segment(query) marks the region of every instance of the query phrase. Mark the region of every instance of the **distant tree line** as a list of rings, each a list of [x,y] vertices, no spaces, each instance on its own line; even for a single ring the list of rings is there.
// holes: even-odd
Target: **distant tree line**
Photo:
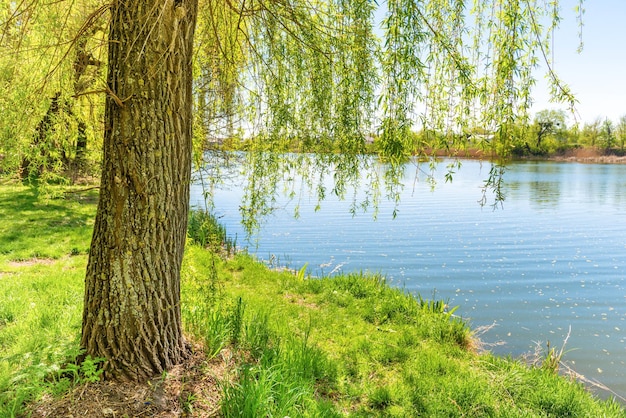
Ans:
[[[563,154],[570,150],[582,148],[592,148],[602,153],[623,155],[625,151],[626,139],[626,114],[616,122],[606,118],[597,118],[591,122],[568,124],[567,112],[558,110],[542,110],[536,114],[532,123],[518,126],[512,141],[512,156],[543,156]]]
[[[414,156],[455,156],[505,158],[534,157],[544,157],[564,155],[573,150],[589,148],[600,154],[615,155],[626,155],[626,114],[617,121],[599,117],[590,122],[569,122],[568,111],[547,109],[536,113],[532,120],[515,122],[509,132],[509,142],[499,145],[494,149],[493,145],[495,133],[483,128],[477,127],[464,132],[450,131],[444,133],[429,129],[413,129],[407,133],[407,142],[412,144]],[[253,148],[253,142],[247,137],[235,134],[209,143],[208,147],[229,150],[248,150]],[[310,151],[297,136],[284,139],[282,151],[295,152]],[[373,133],[366,136],[365,153],[377,153],[378,147],[377,136]],[[324,151],[342,152],[339,148],[333,149],[325,148]]]

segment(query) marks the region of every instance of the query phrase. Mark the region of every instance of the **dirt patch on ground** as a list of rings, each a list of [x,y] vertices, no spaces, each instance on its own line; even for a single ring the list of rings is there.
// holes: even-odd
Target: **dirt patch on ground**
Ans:
[[[546,156],[524,157],[518,158],[521,160],[544,160],[553,161],[605,164],[626,164],[626,156],[621,150],[609,150],[594,148],[578,148],[568,150],[559,155]],[[483,160],[492,160],[498,157],[491,152],[472,148],[465,150],[439,150],[434,154],[438,157],[453,157],[474,159]],[[427,155],[432,155],[431,150],[427,150]]]
[[[33,258],[31,259],[24,260],[8,261],[8,266],[16,268],[23,267],[27,267],[37,265],[50,265],[54,263],[59,260],[50,259],[38,258]]]
[[[221,393],[220,384],[226,381],[234,364],[227,353],[222,353],[208,362],[201,347],[196,346],[191,357],[185,363],[175,367],[162,377],[156,378],[146,383],[126,382],[99,382],[80,385],[61,398],[46,397],[29,408],[32,418],[81,417],[101,417],[108,418],[137,417],[156,417],[160,418],[183,417],[220,417],[220,399]]]
[[[601,150],[590,148],[569,150],[561,156],[555,156],[550,158],[550,160],[561,161],[587,163],[612,164],[626,164],[626,156],[605,153]]]
[[[290,302],[302,306],[306,307],[310,309],[315,309],[315,310],[319,309],[319,306],[314,303],[308,302],[302,297],[294,294],[289,293],[285,293],[284,297]]]

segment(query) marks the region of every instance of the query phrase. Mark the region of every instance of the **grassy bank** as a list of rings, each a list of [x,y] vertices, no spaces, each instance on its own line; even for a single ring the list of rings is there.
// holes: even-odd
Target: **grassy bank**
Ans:
[[[557,375],[552,357],[547,354],[544,363],[530,369],[520,361],[477,353],[471,330],[441,302],[416,299],[388,286],[381,276],[348,275],[330,279],[309,279],[305,271],[271,271],[244,253],[225,259],[189,241],[182,273],[183,320],[189,340],[195,344],[193,376],[173,371],[152,381],[141,395],[150,399],[125,410],[118,404],[100,405],[100,415],[82,412],[83,416],[245,416],[306,416],[329,417],[339,416],[522,417],[620,417],[626,415],[617,403],[595,399],[581,384]],[[29,188],[3,185],[0,189],[0,408],[0,417],[18,416],[42,410],[41,404],[63,403],[63,408],[78,417],[80,403],[93,388],[103,391],[92,361],[77,366],[67,362],[78,354],[83,278],[95,204],[95,194],[71,193],[63,199],[42,203]],[[174,394],[169,403],[156,411],[155,392],[165,386]],[[177,378],[177,385],[167,383]]]

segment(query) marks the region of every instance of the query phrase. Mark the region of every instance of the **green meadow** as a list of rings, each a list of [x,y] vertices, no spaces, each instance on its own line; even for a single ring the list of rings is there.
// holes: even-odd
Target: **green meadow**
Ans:
[[[558,374],[559,350],[546,351],[532,366],[518,359],[497,357],[482,351],[474,331],[443,301],[416,298],[386,284],[383,276],[354,274],[330,278],[310,278],[306,271],[273,270],[257,262],[244,251],[234,254],[223,230],[209,218],[194,214],[190,223],[190,233],[182,273],[182,315],[188,339],[201,346],[207,362],[222,362],[228,370],[214,384],[219,394],[216,415],[227,417],[619,417],[626,415],[619,402],[595,398],[581,383]],[[93,384],[99,377],[96,358],[77,366],[71,362],[81,353],[78,345],[81,326],[84,274],[98,192],[59,193],[57,198],[38,196],[34,188],[4,184],[0,189],[0,417],[29,416],[31,405],[45,398],[62,398],[78,387]],[[181,401],[184,416],[201,416],[202,393],[187,393]]]

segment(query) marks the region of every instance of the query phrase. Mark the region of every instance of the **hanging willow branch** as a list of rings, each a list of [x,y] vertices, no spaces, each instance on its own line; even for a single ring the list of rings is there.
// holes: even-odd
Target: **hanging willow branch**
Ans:
[[[244,55],[238,78],[240,97],[249,118],[246,124],[253,145],[249,149],[260,151],[251,158],[253,176],[262,176],[264,185],[274,191],[285,175],[275,155],[262,152],[296,150],[353,155],[363,152],[366,138],[375,138],[375,150],[387,165],[387,172],[373,182],[384,186],[387,198],[397,199],[401,187],[402,165],[411,155],[450,146],[444,139],[454,137],[454,146],[462,147],[475,129],[490,133],[492,139],[485,142],[496,154],[507,155],[516,122],[527,120],[535,71],[540,61],[545,61],[554,84],[557,98],[572,103],[572,95],[550,66],[544,42],[552,36],[551,30],[558,21],[557,1],[525,0],[484,0],[471,2],[460,0],[389,0],[382,4],[384,17],[381,23],[375,20],[380,14],[373,1],[246,1],[242,27],[246,29]],[[345,159],[328,154],[323,163],[332,166],[338,193],[345,193],[349,170],[357,170],[358,164],[346,163]],[[321,179],[327,167],[299,158],[300,174],[307,179]],[[485,183],[487,189],[494,188],[496,199],[504,199],[500,189],[502,169],[496,168]],[[413,132],[421,128],[433,132],[438,141],[415,142]],[[311,181],[320,201],[325,196],[326,188]],[[252,189],[249,200],[258,206],[262,200]],[[230,11],[245,7],[228,2]],[[258,189],[259,181],[251,178],[249,183]]]
[[[567,86],[558,77],[549,59],[551,35],[560,18],[557,0],[389,0],[377,3],[371,0],[201,0],[195,43],[194,84],[196,160],[200,164],[207,142],[239,140],[242,147],[251,152],[252,175],[265,177],[263,188],[255,178],[249,180],[258,193],[274,193],[276,184],[296,168],[322,200],[327,190],[320,182],[331,165],[335,184],[332,191],[343,196],[354,184],[355,172],[363,169],[361,154],[375,151],[387,171],[371,181],[386,191],[372,194],[397,200],[401,186],[402,165],[414,155],[426,156],[449,147],[464,148],[475,131],[484,132],[486,146],[499,155],[507,155],[516,122],[527,120],[537,66],[544,61],[552,81],[553,97],[573,105],[574,99]],[[0,53],[14,49],[15,32],[36,30],[59,24],[41,10],[38,0],[0,4]],[[111,5],[93,0],[56,1],[53,8],[81,36],[93,22],[101,20]],[[51,69],[49,84],[66,73],[68,49],[57,49],[41,57]],[[314,152],[323,155],[322,164],[301,158],[283,161],[268,152]],[[81,6],[92,9],[81,22],[75,19],[75,10]],[[107,91],[93,87],[73,92],[74,98],[88,98],[86,91]],[[13,64],[1,63],[7,74],[19,67]],[[578,0],[577,21],[583,16],[582,0]],[[120,107],[125,100],[112,96]],[[367,200],[375,207],[376,199]]]

